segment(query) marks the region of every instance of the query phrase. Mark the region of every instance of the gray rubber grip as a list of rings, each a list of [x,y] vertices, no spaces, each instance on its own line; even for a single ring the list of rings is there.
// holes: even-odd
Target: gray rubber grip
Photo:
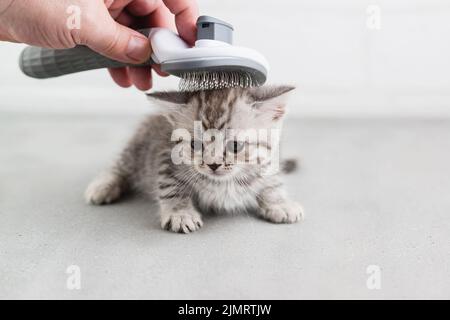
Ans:
[[[22,72],[28,76],[40,79],[56,77],[79,72],[103,68],[117,68],[131,65],[110,59],[95,52],[85,46],[79,46],[69,49],[56,50],[31,46],[27,46],[21,53],[19,61],[19,65]],[[151,59],[143,64],[131,66],[147,66],[155,63]],[[151,29],[142,29],[137,31],[147,36]]]

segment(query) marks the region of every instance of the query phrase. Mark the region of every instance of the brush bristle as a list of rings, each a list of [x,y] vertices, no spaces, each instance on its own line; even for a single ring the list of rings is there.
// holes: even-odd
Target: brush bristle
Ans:
[[[223,71],[219,72],[209,72],[203,71],[201,72],[190,72],[182,74],[179,86],[180,91],[188,91],[211,90],[237,87],[246,88],[261,85],[253,78],[251,74],[247,72],[233,71],[227,72]]]

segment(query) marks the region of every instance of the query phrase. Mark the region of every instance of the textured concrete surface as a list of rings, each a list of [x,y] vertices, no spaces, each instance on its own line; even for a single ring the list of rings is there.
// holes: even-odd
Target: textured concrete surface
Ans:
[[[26,115],[2,113],[0,117],[0,298],[58,298],[69,299],[92,298],[265,298],[280,299],[305,298],[450,298],[450,178],[450,120],[290,120],[285,128],[285,154],[301,156],[302,169],[285,180],[292,196],[304,204],[307,220],[294,225],[274,225],[249,216],[207,217],[202,231],[186,236],[160,230],[157,217],[157,206],[143,199],[133,198],[112,206],[92,207],[84,204],[82,194],[89,181],[100,170],[109,164],[128,138],[137,122],[138,117],[63,115]],[[68,290],[66,268],[75,264],[81,269],[81,290]],[[381,267],[381,290],[369,290],[366,285],[368,265]]]

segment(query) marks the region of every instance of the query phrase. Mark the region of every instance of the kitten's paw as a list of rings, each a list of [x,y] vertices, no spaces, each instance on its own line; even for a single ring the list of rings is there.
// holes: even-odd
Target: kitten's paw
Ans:
[[[294,223],[299,221],[303,219],[304,215],[302,206],[295,202],[287,201],[289,202],[277,204],[267,208],[262,209],[262,214],[263,218],[269,221],[276,223]]]
[[[106,173],[99,176],[91,182],[85,192],[85,199],[87,203],[97,205],[108,204],[116,200],[120,197],[121,193],[121,179],[116,175],[112,173]]]
[[[175,213],[165,214],[161,216],[161,225],[163,229],[179,233],[183,233],[187,234],[188,233],[193,232],[201,228],[203,224],[200,214],[194,210],[185,210],[187,211],[182,211]]]

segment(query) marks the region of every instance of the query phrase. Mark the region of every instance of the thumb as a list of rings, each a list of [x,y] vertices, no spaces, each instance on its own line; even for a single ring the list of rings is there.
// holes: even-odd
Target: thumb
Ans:
[[[97,52],[112,59],[127,63],[139,64],[144,62],[150,58],[151,52],[150,43],[147,37],[134,30],[133,30],[118,23],[111,18],[108,18],[106,23],[98,23],[91,28],[83,41],[88,47]]]

